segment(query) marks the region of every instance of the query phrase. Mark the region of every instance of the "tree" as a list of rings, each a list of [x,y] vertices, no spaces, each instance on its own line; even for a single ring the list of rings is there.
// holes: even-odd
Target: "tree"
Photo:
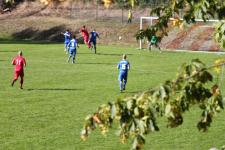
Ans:
[[[133,139],[132,150],[138,150],[142,148],[145,143],[144,135],[145,135],[151,132],[160,130],[157,124],[157,117],[165,116],[168,120],[167,126],[173,128],[183,124],[183,113],[189,110],[190,107],[197,104],[202,111],[200,119],[196,126],[201,131],[207,131],[212,121],[214,115],[224,109],[222,96],[218,84],[219,79],[214,82],[210,89],[208,82],[213,82],[213,77],[209,71],[209,69],[215,68],[218,74],[220,71],[220,67],[225,65],[225,59],[217,60],[213,66],[209,67],[197,59],[191,61],[191,63],[183,64],[177,76],[174,80],[168,80],[158,87],[151,89],[139,94],[112,102],[100,106],[96,112],[86,117],[84,125],[81,134],[81,138],[86,141],[91,131],[98,127],[100,128],[102,134],[106,134],[115,121],[119,122],[120,139],[123,144],[128,138],[132,137]]]
[[[136,36],[137,39],[150,38],[148,37],[152,34],[156,34],[161,38],[162,38],[167,35],[169,24],[170,18],[176,16],[177,18],[175,21],[175,25],[178,25],[184,23],[178,17],[180,10],[184,12],[181,18],[183,18],[185,22],[189,24],[191,23],[195,23],[195,20],[198,13],[199,17],[206,21],[211,18],[218,18],[220,21],[216,27],[215,36],[215,40],[220,44],[222,48],[225,48],[225,21],[224,23],[225,15],[225,1],[219,0],[171,0],[168,6],[156,7],[158,8],[153,9],[151,13],[152,15],[154,14],[159,17],[158,22],[154,25],[144,30],[139,30]]]

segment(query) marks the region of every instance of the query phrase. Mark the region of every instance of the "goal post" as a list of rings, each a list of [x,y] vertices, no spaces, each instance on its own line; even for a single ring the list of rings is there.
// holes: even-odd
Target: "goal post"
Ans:
[[[141,31],[144,27],[145,22],[147,21],[149,24],[148,26],[152,26],[154,24],[154,20],[158,20],[158,17],[152,17],[154,16],[146,17],[142,16],[144,17],[140,17],[140,29]],[[222,21],[220,20],[208,20],[204,23],[216,23]],[[143,49],[143,40],[140,39],[139,42],[139,49]],[[204,22],[204,20],[202,19],[195,19],[196,23],[200,22]],[[170,18],[171,21],[176,20],[178,19],[176,18]],[[184,19],[179,19],[182,20]]]
[[[158,19],[158,17],[140,17],[140,30],[144,29],[143,28],[143,20],[150,20],[150,25],[151,27],[153,23],[153,19]],[[139,43],[139,49],[142,49],[142,42],[143,42],[140,38]]]

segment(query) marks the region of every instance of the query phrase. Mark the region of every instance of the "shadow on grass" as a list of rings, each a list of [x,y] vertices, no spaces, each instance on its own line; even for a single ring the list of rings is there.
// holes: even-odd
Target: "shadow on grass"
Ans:
[[[128,94],[137,94],[142,92],[140,91],[124,91],[121,93]]]
[[[78,63],[76,64],[81,64],[94,65],[115,65],[115,63],[94,63],[89,62],[85,63]]]
[[[60,25],[62,26],[57,26],[44,30],[40,30],[30,27],[18,32],[12,34],[12,38],[15,39],[29,40],[36,41],[52,41],[59,42],[64,40],[64,36],[60,34],[62,33],[60,32],[64,32],[66,29],[64,25]]]
[[[22,40],[17,39],[19,40],[15,39],[1,39],[0,37],[0,44],[57,44],[60,42],[48,41],[40,41],[26,40],[20,39]],[[0,51],[1,53],[1,49]]]
[[[65,88],[40,88],[34,89],[36,88],[30,88],[32,89],[27,89],[27,91],[80,91],[83,89],[79,89]]]
[[[66,26],[65,25],[61,25],[59,26],[55,26],[45,30],[41,30],[31,27],[25,29],[21,31],[13,33],[11,36],[11,39],[6,39],[0,38],[0,43],[3,44],[11,44],[9,43],[18,44],[48,44],[59,43],[59,42],[63,44],[64,42],[64,35],[61,33],[65,32],[66,28]],[[83,42],[82,36],[77,38],[78,42],[78,43],[82,44]],[[71,31],[72,35],[75,34],[79,34],[79,30],[75,30],[77,31]]]
[[[4,50],[3,51],[1,50],[0,49],[0,54],[2,52],[7,53],[14,52],[12,53],[17,52],[19,51],[16,50],[6,50],[8,51]]]
[[[88,55],[91,54],[90,55],[95,53],[89,52],[91,53],[89,53],[77,52],[78,55],[81,55],[79,54],[84,55]],[[78,50],[79,50],[79,49],[78,48]]]
[[[116,54],[104,53],[95,53],[98,55],[113,56],[122,56],[124,54]],[[126,54],[126,55],[130,56],[128,55],[134,55],[132,54]]]

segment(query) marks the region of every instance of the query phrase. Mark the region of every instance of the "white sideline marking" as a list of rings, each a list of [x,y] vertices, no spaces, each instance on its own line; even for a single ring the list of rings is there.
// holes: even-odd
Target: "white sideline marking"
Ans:
[[[168,49],[162,50],[161,48],[162,53],[165,52],[180,52],[195,53],[202,53],[211,54],[224,55],[225,53],[225,51],[210,51],[196,50],[197,51],[193,50],[178,50]],[[141,48],[135,48],[138,50],[144,50],[145,52],[145,50],[149,51],[149,50],[145,48],[139,49]],[[160,51],[157,49],[152,49],[152,51]]]
[[[215,51],[204,51],[196,50],[198,51],[188,50],[164,50],[161,52],[181,52],[194,53],[204,53],[211,54],[224,55],[225,53],[225,52],[217,51],[219,52]]]

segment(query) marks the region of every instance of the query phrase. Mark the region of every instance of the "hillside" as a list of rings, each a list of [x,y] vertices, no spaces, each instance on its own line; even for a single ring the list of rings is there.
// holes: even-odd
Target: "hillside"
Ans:
[[[63,37],[59,34],[67,29],[69,29],[76,34],[80,41],[82,40],[78,31],[84,24],[90,30],[95,28],[99,33],[101,38],[98,42],[104,44],[130,45],[131,46],[138,47],[138,43],[134,36],[139,28],[139,20],[140,16],[148,16],[150,9],[140,9],[134,10],[134,19],[131,25],[126,23],[127,15],[127,10],[115,9],[105,9],[101,7],[97,8],[90,4],[86,6],[78,6],[74,4],[63,4],[63,5],[47,7],[35,2],[26,2],[21,4],[14,10],[0,15],[1,22],[0,27],[1,31],[0,36],[1,41],[6,40],[23,40],[44,41],[59,42],[63,41]],[[169,33],[168,37],[163,38],[161,45],[163,48],[170,49],[178,49],[201,50],[219,50],[219,46],[214,42],[212,36],[214,29],[210,26],[203,26],[196,25],[188,27],[182,31],[175,29]],[[119,40],[118,36],[122,36],[122,40]],[[147,21],[145,25],[146,27],[149,23]],[[144,48],[147,44],[145,41]]]

